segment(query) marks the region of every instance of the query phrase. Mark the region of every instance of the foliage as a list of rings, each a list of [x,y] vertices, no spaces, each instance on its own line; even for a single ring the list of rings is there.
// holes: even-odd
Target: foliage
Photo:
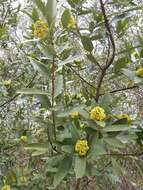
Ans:
[[[0,62],[1,96],[0,105],[1,112],[0,117],[0,187],[7,187],[14,190],[19,189],[35,190],[54,189],[84,189],[93,184],[98,189],[120,189],[125,183],[128,189],[142,187],[142,180],[143,173],[141,156],[143,155],[142,148],[142,106],[138,99],[143,84],[142,71],[143,66],[142,61],[143,56],[141,19],[143,6],[130,0],[122,1],[110,1],[96,0],[89,3],[85,0],[67,0],[63,8],[59,7],[60,2],[53,0],[44,1],[38,0],[27,2],[26,7],[16,4],[16,9],[12,0],[2,0],[0,7],[2,13],[0,23],[0,41],[1,45]],[[25,22],[27,27],[22,26],[22,34],[19,30],[21,22]],[[126,165],[133,167],[126,170]],[[131,176],[132,171],[136,171],[136,174]]]

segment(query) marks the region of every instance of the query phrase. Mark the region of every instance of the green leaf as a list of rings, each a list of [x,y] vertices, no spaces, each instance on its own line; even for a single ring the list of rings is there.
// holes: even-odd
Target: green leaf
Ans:
[[[93,48],[94,48],[92,42],[88,36],[82,36],[81,39],[83,45],[85,50],[91,52],[92,52]]]
[[[80,110],[79,111],[80,115],[84,117],[86,119],[90,119],[90,115],[89,112],[83,109],[82,109]]]
[[[51,166],[49,167],[55,167],[59,166],[59,163],[63,160],[65,156],[63,155],[58,155],[60,154],[50,157],[47,158],[46,165],[47,167]]]
[[[117,125],[114,125],[105,127],[105,128],[102,130],[107,132],[120,131],[126,131],[131,129],[130,125],[124,124],[119,125],[121,124]]]
[[[74,152],[73,146],[71,145],[63,145],[62,147],[62,151],[63,151],[69,154],[73,154]]]
[[[42,149],[44,150],[37,150],[32,153],[32,156],[39,156],[45,154],[47,151],[47,149]]]
[[[51,103],[48,97],[49,94],[47,94],[49,93],[38,89],[30,88],[25,88],[20,90],[19,91],[18,89],[17,94],[32,95],[36,95],[38,98],[40,102],[42,107],[47,108],[51,107]]]
[[[88,54],[86,55],[89,60],[93,63],[96,64],[97,62],[96,58],[91,54]]]
[[[114,70],[116,74],[118,72],[121,71],[122,68],[126,67],[129,62],[127,58],[125,57],[123,57],[119,59],[115,62],[114,66]]]
[[[67,59],[63,61],[60,61],[58,65],[60,67],[70,63],[74,63],[73,62],[78,60],[82,60],[82,57],[80,56],[76,56],[72,57],[72,56]]]
[[[103,107],[104,108],[106,112],[110,112],[110,106],[112,103],[113,99],[110,93],[109,95],[108,93],[102,96],[104,97],[101,97],[101,103],[100,101],[101,107]]]
[[[71,17],[71,14],[69,9],[65,9],[63,13],[61,19],[62,25],[65,29],[67,27]]]
[[[73,1],[74,0],[67,0],[67,1],[73,9],[74,7],[75,9],[75,5]]]
[[[49,25],[53,24],[55,20],[57,9],[57,1],[55,0],[48,0],[47,4],[46,5],[46,13]]]
[[[68,109],[62,111],[62,114],[60,109],[60,113],[57,113],[57,117],[67,117],[71,114],[69,113],[75,112],[79,112],[80,114],[80,110],[81,111],[86,107],[83,103],[83,105],[75,106],[77,107],[72,107]]]
[[[117,27],[116,27],[118,35],[119,34],[121,34],[120,37],[122,36],[128,27],[129,25],[129,18],[127,18],[125,19],[119,20],[117,23]]]
[[[22,89],[17,91],[18,94],[22,94],[31,95],[49,95],[48,92],[37,89],[31,88],[24,88]]]
[[[106,125],[105,121],[95,121],[97,125],[101,126],[103,129]]]
[[[34,42],[38,42],[40,40],[38,39],[31,39],[29,40],[25,40],[21,42],[21,45],[28,43]]]
[[[135,84],[142,85],[143,83],[143,78],[135,76],[134,81]]]
[[[39,18],[39,16],[36,8],[34,7],[32,11],[32,16],[31,16],[34,22],[36,22]]]
[[[79,138],[80,137],[77,129],[75,125],[74,124],[70,124],[69,126],[69,130],[72,136],[73,141],[76,142]]]
[[[126,69],[122,69],[122,73],[126,76],[132,81],[134,80],[135,74],[133,71]]]
[[[55,84],[55,92],[54,96],[55,98],[62,93],[63,89],[63,77],[64,76],[60,75],[56,77]]]
[[[47,151],[48,149],[48,144],[34,143],[30,143],[32,144],[29,144],[24,147],[26,150],[30,150],[43,151]]]
[[[30,60],[35,70],[40,72],[40,73],[46,77],[50,76],[50,71],[47,66],[48,65],[44,64],[41,62],[35,59],[30,57]]]
[[[75,165],[74,169],[76,177],[77,178],[82,178],[84,176],[86,169],[86,157],[84,157],[76,156],[75,159]]]
[[[50,108],[51,107],[51,103],[50,100],[47,95],[40,95],[38,94],[37,96],[40,102],[42,107],[48,109],[46,108]]]
[[[48,59],[53,60],[53,58],[56,54],[56,52],[53,46],[51,45],[45,45],[47,46],[41,45],[43,46],[39,46],[39,48],[41,51]]]
[[[93,159],[97,157],[99,155],[101,155],[106,154],[105,143],[104,144],[103,139],[100,139],[94,138],[90,147],[89,157],[90,155],[92,159],[93,157]]]
[[[32,0],[33,2],[34,3],[35,3],[37,7],[41,12],[43,15],[43,16],[47,15],[44,13],[46,13],[45,4],[41,1],[43,0]]]
[[[70,170],[72,165],[72,157],[68,156],[65,156],[65,157],[61,162],[58,168],[58,170],[54,177],[54,182],[53,180],[54,188],[56,188],[59,184],[66,176]]]
[[[126,145],[124,144],[119,140],[113,137],[108,137],[104,138],[104,141],[110,145],[117,148],[125,148]]]

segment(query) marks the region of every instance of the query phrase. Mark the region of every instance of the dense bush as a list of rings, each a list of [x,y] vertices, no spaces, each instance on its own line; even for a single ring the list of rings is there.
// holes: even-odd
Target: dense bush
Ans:
[[[62,1],[50,0],[46,1],[38,0],[29,1],[1,0],[0,8],[1,12],[0,27],[0,79],[1,83],[0,90],[0,184],[1,190],[19,190],[74,189],[78,190],[89,189],[130,189],[136,189],[143,186],[142,181],[143,174],[142,147],[142,117],[143,113],[142,104],[143,64],[142,59],[143,55],[142,20],[142,1],[122,0],[111,0],[107,1],[99,0],[92,1],[80,0],[72,0]]]

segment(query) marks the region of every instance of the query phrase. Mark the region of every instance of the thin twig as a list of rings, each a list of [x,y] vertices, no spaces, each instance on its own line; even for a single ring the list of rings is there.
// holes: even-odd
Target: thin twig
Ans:
[[[139,88],[139,86],[135,85],[134,86],[128,87],[123,88],[114,90],[109,93],[114,93],[128,90],[136,88]]]
[[[120,153],[112,153],[102,154],[102,156],[119,156],[124,157],[131,156],[136,157],[137,156],[138,157],[143,155],[143,152],[136,152],[134,153],[122,153],[124,154]]]
[[[71,67],[73,66],[67,65],[80,79],[85,83],[94,89],[95,89],[97,88],[83,78],[76,70]]]
[[[122,92],[127,90],[136,89],[134,88],[139,88],[139,86],[135,85],[134,86],[122,88],[113,90],[108,93],[111,94],[119,92]],[[100,96],[104,95],[106,93],[101,93]]]
[[[92,62],[98,66],[101,71],[103,70],[102,66],[100,64],[96,59],[92,53],[90,51],[90,54],[86,54],[86,56],[90,61],[92,60],[88,57],[90,56],[94,59],[93,60]]]

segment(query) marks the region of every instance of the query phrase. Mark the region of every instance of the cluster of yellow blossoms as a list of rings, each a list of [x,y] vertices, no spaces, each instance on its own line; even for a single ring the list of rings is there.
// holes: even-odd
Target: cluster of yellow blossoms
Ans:
[[[76,143],[75,147],[75,151],[81,156],[85,156],[87,153],[89,149],[88,143],[87,140],[78,140]]]
[[[90,113],[90,119],[97,121],[101,121],[105,119],[106,117],[106,115],[104,109],[98,106],[97,106],[93,108]]]
[[[23,142],[27,142],[28,139],[27,136],[24,135],[20,137],[20,140]]]
[[[91,119],[95,121],[102,121],[106,119],[107,118],[104,109],[99,106],[97,106],[93,108],[90,113],[90,119]],[[88,143],[87,140],[78,140],[76,143],[75,147],[75,151],[81,156],[85,156],[87,153],[89,149]],[[122,114],[115,116],[119,119],[125,119],[123,118],[127,119],[128,122],[132,121],[131,120],[130,116],[127,114]],[[73,112],[70,114],[72,118],[77,118],[79,116],[79,112]]]
[[[67,28],[71,29],[75,28],[76,24],[75,18],[72,16],[71,16],[68,23]]]
[[[136,76],[141,77],[143,77],[143,68],[138,68],[140,69],[137,69],[135,73],[136,73]]]
[[[48,25],[45,21],[41,20],[37,20],[34,25],[34,36],[40,38],[40,39],[45,38],[49,29],[48,30]]]
[[[71,118],[73,118],[74,119],[79,117],[79,112],[71,112],[70,114]]]
[[[10,186],[5,184],[2,188],[1,190],[11,190]]]

